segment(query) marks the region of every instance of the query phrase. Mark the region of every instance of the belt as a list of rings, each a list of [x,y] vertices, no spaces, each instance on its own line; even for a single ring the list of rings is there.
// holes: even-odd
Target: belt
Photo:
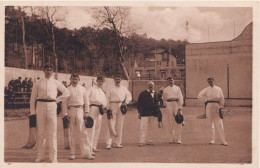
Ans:
[[[122,101],[110,101],[110,103],[122,103]]]
[[[219,101],[208,101],[205,103],[219,103]]]
[[[177,101],[178,101],[178,99],[172,98],[170,99],[165,100],[168,102]]]
[[[94,106],[99,107],[103,105],[100,105],[96,104],[92,104],[89,106]]]
[[[67,107],[68,109],[73,108],[83,108],[83,105],[75,105],[73,106],[69,106]]]
[[[44,102],[55,102],[55,100],[45,99],[37,99],[37,101]]]

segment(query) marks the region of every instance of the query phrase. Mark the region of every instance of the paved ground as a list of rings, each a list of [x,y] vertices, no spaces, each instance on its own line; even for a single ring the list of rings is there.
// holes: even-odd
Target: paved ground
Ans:
[[[252,109],[247,107],[237,107],[229,108],[231,113],[231,114],[225,117],[224,124],[226,138],[229,144],[228,147],[220,145],[220,142],[217,134],[216,145],[208,145],[209,139],[209,133],[207,129],[206,120],[195,119],[196,117],[204,112],[203,107],[184,107],[183,111],[186,124],[183,128],[183,145],[172,144],[168,144],[168,138],[165,127],[166,123],[164,122],[164,128],[158,128],[156,123],[153,128],[154,133],[153,137],[155,146],[138,147],[140,120],[137,119],[137,110],[130,110],[125,117],[123,141],[124,148],[120,149],[113,148],[110,150],[105,150],[105,135],[107,123],[105,117],[103,117],[102,129],[98,147],[101,151],[96,153],[96,157],[93,161],[78,158],[73,161],[68,160],[68,155],[69,151],[63,149],[63,131],[61,117],[58,118],[58,161],[63,163],[68,162],[77,162],[82,163],[86,162],[91,163],[122,163],[126,162],[135,163],[215,163],[225,163],[246,164],[252,162],[252,132]],[[28,134],[28,119],[23,119],[19,120],[5,120],[5,145],[4,158],[5,162],[33,162],[35,158],[36,149],[26,149],[20,148],[27,142]],[[79,155],[79,147],[77,151]],[[46,159],[48,155],[46,151]]]

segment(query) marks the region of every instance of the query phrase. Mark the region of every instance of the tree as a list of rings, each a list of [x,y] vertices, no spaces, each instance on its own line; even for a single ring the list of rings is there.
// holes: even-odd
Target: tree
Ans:
[[[28,69],[28,64],[27,57],[28,59],[27,53],[27,49],[25,37],[25,20],[24,22],[25,13],[20,10],[22,10],[20,6],[18,9],[19,9],[19,13],[21,20],[22,27],[23,37],[23,44],[25,59],[25,69]]]
[[[119,61],[122,67],[123,71],[123,73],[126,79],[129,80],[129,76],[124,64],[125,58],[123,54],[123,51],[124,47],[122,43],[123,35],[129,33],[134,29],[131,29],[128,23],[130,22],[129,18],[130,8],[128,7],[112,7],[104,6],[103,8],[99,8],[95,11],[94,18],[96,18],[98,22],[99,23],[97,27],[106,27],[112,30],[113,32],[113,36],[116,40],[117,44],[116,49],[117,53],[116,57]]]
[[[58,77],[58,56],[56,51],[55,34],[55,26],[57,23],[58,22],[65,21],[64,16],[65,15],[59,15],[57,14],[60,7],[56,7],[54,6],[52,7],[46,6],[44,7],[32,7],[32,13],[36,15],[34,16],[38,16],[42,19],[47,21],[47,24],[45,28],[46,32],[51,36],[52,40],[52,46],[53,54],[55,62],[56,71],[55,76],[56,80]]]

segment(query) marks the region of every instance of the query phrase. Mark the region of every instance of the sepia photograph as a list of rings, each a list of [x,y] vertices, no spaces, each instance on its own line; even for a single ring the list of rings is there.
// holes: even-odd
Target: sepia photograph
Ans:
[[[98,167],[175,167],[258,167],[259,161],[259,120],[254,100],[257,93],[253,92],[255,81],[256,50],[259,46],[255,43],[257,28],[257,19],[256,10],[260,8],[258,2],[240,2],[240,5],[228,2],[215,2],[211,4],[204,2],[132,2],[35,2],[6,2],[0,3],[3,10],[1,31],[3,35],[1,57],[3,61],[1,65],[2,83],[3,139],[3,160],[0,164],[4,167],[28,167],[69,166]]]

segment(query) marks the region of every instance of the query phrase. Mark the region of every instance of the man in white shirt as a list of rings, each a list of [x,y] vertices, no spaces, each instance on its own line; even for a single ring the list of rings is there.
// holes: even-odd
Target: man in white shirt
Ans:
[[[88,129],[89,137],[90,137],[91,153],[94,154],[94,152],[98,152],[97,147],[98,140],[99,138],[102,121],[102,117],[101,110],[105,110],[107,105],[106,95],[102,89],[102,86],[104,82],[104,77],[100,76],[98,76],[96,81],[97,83],[98,84],[87,89],[87,100],[85,112],[89,112],[89,116],[93,117],[94,123],[93,127]]]
[[[219,113],[219,109],[224,107],[224,96],[221,88],[217,86],[214,85],[214,79],[212,78],[208,78],[207,80],[210,86],[204,89],[198,94],[198,98],[201,102],[206,103],[206,115],[209,125],[211,132],[211,140],[209,144],[214,144],[215,142],[215,126],[216,126],[219,132],[220,138],[222,142],[221,144],[225,146],[228,146],[228,144],[225,140],[225,136],[224,131],[223,121],[220,117]]]
[[[115,76],[114,78],[115,84],[107,93],[107,99],[108,103],[107,108],[108,109],[112,110],[112,114],[113,118],[111,119],[112,127],[115,127],[115,130],[118,136],[116,137],[110,134],[109,129],[107,132],[107,136],[106,145],[107,143],[106,149],[111,149],[112,142],[113,144],[114,142],[113,147],[118,148],[123,148],[122,144],[121,146],[122,141],[122,137],[124,118],[124,113],[123,115],[120,109],[121,105],[127,105],[132,99],[131,93],[130,93],[126,87],[120,85],[121,79],[121,77],[119,76]]]
[[[85,87],[77,84],[80,80],[79,75],[73,74],[72,73],[70,80],[71,84],[72,85],[67,88],[69,90],[70,94],[70,95],[67,100],[63,101],[62,104],[63,115],[66,117],[67,115],[70,119],[70,123],[69,125],[70,129],[71,143],[70,156],[69,158],[74,161],[76,152],[75,146],[75,142],[76,138],[78,140],[82,156],[90,160],[94,159],[94,156],[91,155],[90,148],[89,138],[88,136],[87,129],[85,126],[83,117],[88,115],[83,113],[84,106],[82,105],[87,104],[87,95]]]
[[[181,90],[178,86],[174,85],[174,81],[172,77],[168,77],[167,80],[169,85],[165,88],[163,92],[162,99],[164,100],[166,107],[166,115],[168,125],[167,127],[169,134],[170,139],[169,143],[171,144],[175,143],[180,144],[183,142],[181,141],[182,135],[182,124],[177,124],[175,121],[175,117],[177,114],[178,113],[182,114],[183,98]]]
[[[37,154],[35,162],[40,162],[45,160],[45,150],[46,138],[48,138],[49,154],[50,161],[53,163],[57,162],[57,103],[66,99],[70,95],[69,92],[63,84],[57,80],[52,77],[53,69],[52,65],[44,65],[44,71],[45,77],[36,82],[33,86],[30,103],[30,111],[31,115],[36,114],[37,128]],[[58,90],[63,94],[57,97]]]

